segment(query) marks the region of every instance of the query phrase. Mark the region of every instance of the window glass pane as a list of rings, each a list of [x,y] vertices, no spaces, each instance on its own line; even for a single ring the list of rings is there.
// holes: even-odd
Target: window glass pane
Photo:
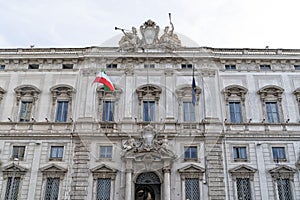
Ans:
[[[5,195],[5,200],[17,200],[18,198],[19,187],[20,181],[20,177],[8,177],[7,181],[7,185]]]
[[[184,147],[184,158],[187,159],[197,159],[197,147]]]
[[[65,122],[67,121],[68,107],[68,101],[58,101],[57,104],[56,120],[56,122]]]
[[[285,150],[285,148],[283,147],[272,147],[273,158],[275,161],[279,159],[282,160],[286,159]]]
[[[61,159],[63,156],[63,148],[65,147],[61,146],[53,146],[52,145],[51,150],[50,158],[56,158]]]
[[[279,123],[279,116],[277,104],[276,102],[266,102],[266,108],[268,120],[269,123]]]
[[[238,199],[246,200],[250,200],[252,199],[251,196],[251,190],[250,179],[248,178],[237,178],[236,181],[237,187],[237,191]]]
[[[102,117],[102,121],[114,121],[114,101],[104,101],[103,104],[103,110]]]
[[[194,122],[195,120],[195,107],[192,102],[183,102],[183,118],[184,122]]]
[[[101,146],[100,149],[100,158],[112,158],[112,146]]]
[[[60,179],[58,178],[47,178],[45,193],[45,200],[56,200],[58,199],[59,189],[59,185]]]
[[[32,102],[30,102],[22,101],[21,104],[19,119],[20,122],[28,122],[30,121],[32,106]]]
[[[97,181],[97,189],[96,200],[110,200],[111,181],[111,179],[109,178],[99,178]]]
[[[233,147],[234,160],[235,159],[247,159],[247,154],[246,147]]]
[[[229,102],[230,116],[230,121],[233,123],[241,123],[242,121],[241,105],[240,102]]]
[[[185,197],[186,195],[185,199],[194,200],[200,200],[200,196],[199,179],[197,178],[186,178],[185,181]]]
[[[13,146],[13,159],[16,159],[23,160],[25,152],[25,146]]]
[[[154,121],[154,116],[155,102],[153,101],[143,101],[143,120],[146,121]]]

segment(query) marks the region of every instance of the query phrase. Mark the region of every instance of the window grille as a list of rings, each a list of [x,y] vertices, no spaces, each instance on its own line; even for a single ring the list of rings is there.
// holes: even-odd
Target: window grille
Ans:
[[[279,116],[277,102],[266,102],[266,107],[268,122],[271,123],[279,123]]]
[[[110,200],[111,181],[111,179],[109,178],[99,178],[97,181],[97,191],[96,200]]]
[[[58,198],[59,191],[59,187],[60,179],[58,178],[47,178],[45,194],[45,200],[57,200]]]
[[[143,121],[154,121],[154,114],[155,102],[153,101],[143,101]]]
[[[8,177],[6,191],[5,196],[5,200],[16,200],[18,199],[18,195],[20,182],[20,177]]]
[[[242,117],[241,106],[240,102],[229,102],[230,116],[230,121],[233,123],[241,123],[242,121]]]
[[[103,108],[102,117],[102,121],[114,121],[114,101],[103,101]]]
[[[20,122],[29,122],[30,120],[32,108],[33,103],[31,102],[22,101],[21,104],[19,119]]]
[[[13,152],[12,159],[14,159],[23,160],[24,158],[25,150],[25,146],[13,146]]]
[[[195,122],[195,107],[192,102],[183,102],[183,118],[184,122]]]
[[[286,178],[278,178],[277,180],[277,184],[278,194],[279,200],[293,200],[292,193],[291,189],[290,180]]]
[[[251,190],[250,179],[248,178],[237,178],[236,180],[237,192],[238,200],[249,200],[253,199],[251,197]]]
[[[56,118],[56,122],[65,122],[67,121],[68,107],[68,103],[70,102],[66,101],[58,101],[57,104]]]
[[[101,146],[100,149],[100,158],[112,158],[112,146]]]
[[[200,200],[200,196],[199,179],[197,178],[186,178],[185,181],[185,197],[186,195],[185,199],[194,200]]]

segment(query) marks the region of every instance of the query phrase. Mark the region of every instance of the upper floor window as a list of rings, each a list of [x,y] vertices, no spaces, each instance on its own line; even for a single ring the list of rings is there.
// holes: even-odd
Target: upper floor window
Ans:
[[[144,64],[144,68],[155,68],[155,64]]]
[[[267,118],[269,123],[277,123],[281,122],[279,120],[279,115],[277,102],[265,102],[266,108]]]
[[[193,98],[192,85],[188,85],[190,86],[184,86],[177,89],[176,88],[176,93],[178,100],[178,118],[179,118],[181,122],[197,122],[195,121],[199,120],[199,110],[198,108],[199,104],[199,100],[201,92],[201,90],[200,88],[196,86],[196,92],[195,96],[196,96],[195,100],[196,100],[194,105],[193,102]]]
[[[39,65],[37,64],[29,64],[28,67],[28,69],[39,69]]]
[[[155,104],[155,101],[143,101],[143,121],[154,121]]]
[[[247,159],[247,153],[246,149],[247,151],[246,147],[233,147],[233,151],[234,161],[246,161]]]
[[[71,118],[72,108],[72,103],[73,95],[75,92],[75,91],[72,86],[66,85],[58,85],[56,86],[55,86],[50,89],[52,96],[52,100],[53,108],[52,106],[51,116],[53,116],[54,114],[55,122],[66,122]],[[56,106],[56,110],[55,108]]]
[[[265,71],[270,70],[271,70],[271,66],[269,65],[260,65],[260,70],[267,70]]]
[[[226,113],[227,119],[230,119],[230,122],[233,123],[241,123],[245,121],[246,121],[245,115],[246,117],[245,108],[245,101],[247,90],[247,89],[241,86],[235,85],[231,85],[233,86],[227,86],[223,91],[224,96],[226,104]]]
[[[112,146],[100,146],[100,158],[112,158],[112,148],[113,150]]]
[[[62,146],[51,146],[50,156],[50,160],[62,160],[63,156],[64,147]]]
[[[226,64],[225,66],[225,70],[236,70],[236,65],[232,64]]]
[[[68,107],[69,102],[67,101],[57,101],[56,119],[55,121],[58,122],[66,122],[67,120],[68,109],[69,105]]]
[[[32,110],[33,102],[25,101],[21,101],[20,112],[19,117],[19,121],[22,122],[29,122],[31,120],[31,116]]]
[[[296,70],[300,70],[300,65],[294,65],[294,69]]]
[[[192,69],[193,67],[193,65],[191,64],[181,64],[181,68],[184,69]]]
[[[108,69],[117,68],[117,64],[107,64],[106,67]]]
[[[16,102],[17,106],[21,106],[19,108],[19,115],[18,121],[23,122],[28,122],[34,117],[35,111],[34,113],[36,103],[38,99],[39,93],[40,95],[40,90],[34,86],[26,85],[24,86],[20,86],[15,89],[16,95]]]
[[[158,107],[161,92],[161,88],[157,86],[153,85],[146,85],[139,87],[136,91],[138,99],[139,105],[138,103],[139,108],[138,119],[147,122],[151,121],[155,121],[158,117],[159,112]]]
[[[197,154],[198,154],[197,150],[197,146],[187,146],[189,147],[184,147],[184,159],[188,160],[190,159],[197,160],[197,156],[198,158]]]
[[[119,100],[121,93],[121,89],[116,87],[115,88],[114,92],[109,91],[111,90],[106,90],[106,88],[102,86],[101,86],[97,88],[98,98],[98,107],[99,117],[102,122],[114,122],[116,119],[116,114],[118,110],[119,104],[118,100]]]
[[[73,69],[73,64],[63,64],[62,67],[62,69]]]
[[[12,158],[13,160],[17,159],[18,160],[22,160],[24,159],[25,151],[25,146],[13,146]]]
[[[280,123],[283,115],[282,110],[282,103],[281,105],[283,89],[277,86],[266,86],[264,87],[258,91],[262,104],[264,119],[267,119],[269,123]]]
[[[105,101],[107,100],[103,101],[103,108],[102,117],[102,121],[114,121],[114,112],[115,102],[113,101]]]
[[[195,122],[195,107],[192,102],[183,102],[183,121],[186,122]]]
[[[229,102],[230,118],[230,122],[233,123],[240,123],[244,120],[242,120],[241,103],[240,102]]]
[[[0,70],[4,70],[5,69],[5,65],[1,64],[0,66]]]
[[[272,147],[273,160],[276,162],[282,161],[286,161],[286,159],[285,148],[283,147]]]

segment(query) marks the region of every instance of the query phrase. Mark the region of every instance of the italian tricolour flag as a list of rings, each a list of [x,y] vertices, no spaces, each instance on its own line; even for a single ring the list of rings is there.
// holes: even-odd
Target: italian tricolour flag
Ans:
[[[114,91],[115,89],[113,85],[111,80],[110,79],[106,74],[104,71],[100,71],[102,72],[99,72],[95,79],[93,83],[97,83],[95,82],[101,83],[108,87],[110,91]]]

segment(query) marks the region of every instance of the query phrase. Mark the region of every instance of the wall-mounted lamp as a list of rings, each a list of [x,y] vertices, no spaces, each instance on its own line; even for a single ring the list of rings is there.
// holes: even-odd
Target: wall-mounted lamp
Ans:
[[[287,118],[286,123],[289,123],[290,119],[288,119]]]
[[[250,118],[248,122],[249,123],[253,122],[252,121],[252,118]]]
[[[10,117],[9,116],[8,119],[11,123],[12,121]]]

